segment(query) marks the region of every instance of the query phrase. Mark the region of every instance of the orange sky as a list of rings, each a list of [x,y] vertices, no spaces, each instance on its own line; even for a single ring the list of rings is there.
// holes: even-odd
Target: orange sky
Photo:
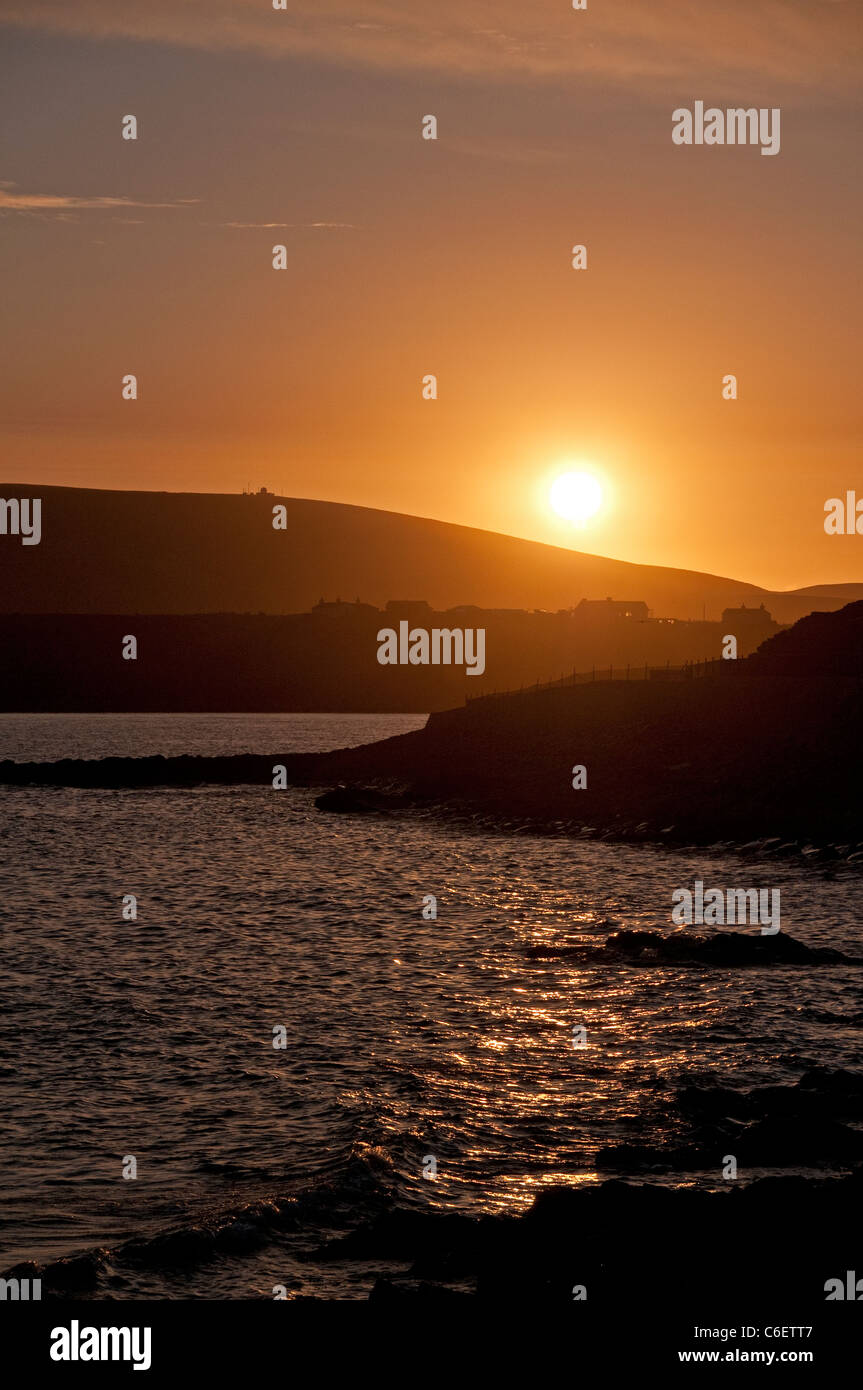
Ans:
[[[561,5],[469,0],[292,4],[287,15],[246,3],[29,3],[4,5],[0,216],[6,324],[0,391],[3,476],[19,483],[214,491],[263,483],[287,493],[412,512],[638,561],[710,570],[774,587],[863,579],[862,538],[825,536],[824,500],[862,486],[859,399],[859,10],[845,0],[630,3],[572,12]],[[782,151],[772,159],[749,147],[675,147],[670,113],[695,102],[782,108]],[[568,463],[598,468],[610,502],[583,530],[555,518],[545,500],[551,477]],[[119,381],[126,371],[138,374],[141,399],[124,404]],[[141,124],[137,143],[120,139],[121,116],[133,111]],[[431,111],[440,121],[437,142],[420,139],[421,117]],[[570,269],[572,243],[588,244],[589,270]],[[439,400],[422,401],[421,377],[438,375]],[[722,401],[722,376],[738,375],[740,399]],[[273,243],[288,246],[288,270],[270,268]]]

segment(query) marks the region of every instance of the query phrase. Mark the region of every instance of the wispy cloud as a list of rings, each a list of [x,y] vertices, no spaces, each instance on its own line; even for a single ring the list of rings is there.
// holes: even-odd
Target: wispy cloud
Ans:
[[[152,202],[123,196],[101,195],[48,194],[17,191],[17,184],[0,180],[0,213],[49,214],[58,220],[74,220],[72,214],[79,210],[109,211],[114,212],[135,209],[176,209],[200,205],[201,199],[187,198],[164,202]],[[277,221],[230,221],[200,224],[234,229],[281,230],[323,230],[334,229],[359,230],[356,224],[332,221],[291,222]],[[111,221],[128,225],[143,225],[143,218],[111,216]]]
[[[320,229],[358,229],[355,224],[339,222],[320,222],[298,223],[274,222],[249,222],[229,221],[218,225],[229,228],[244,229],[268,229],[291,230]]]
[[[46,213],[62,215],[74,210],[99,210],[141,208],[165,209],[182,207],[197,204],[199,199],[181,199],[168,202],[151,202],[126,197],[31,193],[13,191],[18,185],[0,181],[0,212],[37,213]]]
[[[431,5],[398,0],[292,0],[287,10],[274,10],[268,0],[147,0],[147,4],[119,5],[109,0],[3,0],[2,23],[102,38],[114,36],[215,50],[254,50],[271,57],[304,57],[341,64],[397,69],[439,69],[453,74],[548,78],[592,75],[642,84],[692,77],[746,81],[754,75],[839,92],[857,84],[863,37],[858,0],[623,0],[590,0],[587,11],[574,11],[566,0],[538,5],[535,0],[440,0]]]

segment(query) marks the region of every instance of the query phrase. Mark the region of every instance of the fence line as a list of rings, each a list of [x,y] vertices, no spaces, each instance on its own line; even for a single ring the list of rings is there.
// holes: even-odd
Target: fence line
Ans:
[[[475,695],[466,694],[465,703],[562,688],[601,681],[679,680],[696,679],[717,673],[719,668],[726,670],[735,665],[733,661],[717,658],[686,662],[680,666],[672,666],[668,661],[665,666],[637,665],[630,664],[625,667],[594,667],[588,672],[577,672],[573,667],[573,671],[549,682],[540,682],[514,689],[479,693]]]

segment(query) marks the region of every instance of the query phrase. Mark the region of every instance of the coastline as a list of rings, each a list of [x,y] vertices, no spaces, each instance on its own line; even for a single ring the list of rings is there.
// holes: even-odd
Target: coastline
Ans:
[[[855,1269],[856,1237],[847,1220],[848,1205],[860,1200],[863,1168],[854,1168],[841,1177],[774,1176],[727,1184],[724,1191],[612,1179],[575,1186],[551,1186],[539,1192],[530,1207],[520,1215],[459,1213],[390,1207],[310,1250],[305,1257],[324,1267],[367,1267],[368,1302],[418,1301],[540,1304],[547,1309],[582,1303],[595,1309],[624,1307],[635,1291],[642,1306],[724,1306],[731,1292],[746,1307],[816,1308],[828,1301],[846,1300],[847,1271]],[[3,1278],[40,1279],[44,1301],[124,1299],[127,1279],[136,1299],[160,1298],[147,1287],[165,1277],[188,1278],[192,1271],[227,1257],[243,1265],[302,1227],[303,1203],[274,1195],[229,1209],[210,1220],[198,1220],[109,1248],[94,1248],[42,1264],[27,1260],[4,1270]],[[271,1298],[273,1294],[249,1287],[248,1297]],[[328,1302],[326,1298],[299,1294],[301,1302]]]
[[[425,728],[362,746],[319,753],[122,757],[42,763],[0,762],[0,785],[120,787],[224,785],[303,786],[324,791],[317,804],[322,811],[381,814],[421,811],[507,833],[550,833],[583,838],[736,848],[748,853],[863,863],[858,804],[863,772],[863,682],[852,676],[775,674],[741,662],[742,669],[693,681],[590,684],[489,697],[430,717]],[[575,767],[584,767],[586,787],[573,789]]]

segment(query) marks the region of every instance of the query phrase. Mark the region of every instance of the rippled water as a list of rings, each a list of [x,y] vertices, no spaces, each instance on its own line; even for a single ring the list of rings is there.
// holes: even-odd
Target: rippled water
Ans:
[[[423,817],[337,817],[315,811],[312,791],[206,787],[188,790],[2,789],[4,1007],[0,1024],[4,1214],[0,1267],[144,1237],[267,1197],[297,1194],[300,1222],[252,1253],[223,1254],[201,1267],[108,1271],[101,1291],[157,1297],[260,1297],[281,1281],[292,1291],[364,1296],[376,1270],[321,1262],[312,1253],[326,1237],[391,1204],[471,1211],[520,1211],[543,1183],[596,1181],[596,1149],[622,1140],[658,1142],[675,1133],[670,1088],[708,1071],[730,1086],[794,1081],[811,1065],[856,1066],[861,1036],[859,990],[845,969],[650,969],[525,958],[530,944],[601,940],[615,925],[670,928],[671,893],[701,877],[707,885],[781,887],[783,928],[805,942],[859,953],[862,892],[859,874],[710,853],[494,833]],[[253,748],[270,752],[353,743],[361,719],[205,717],[190,737],[190,717],[138,716],[140,752]],[[74,717],[63,753],[113,751],[133,737],[110,717]],[[388,717],[365,722],[379,737],[420,722]],[[0,747],[33,757],[3,716]],[[130,892],[139,899],[138,921],[123,922],[120,900]],[[438,897],[437,921],[421,917],[426,894]],[[572,1049],[574,1025],[588,1028],[588,1049]],[[125,1155],[137,1158],[137,1180],[121,1178]],[[63,742],[62,719],[53,718],[51,756]],[[438,1178],[423,1180],[425,1157],[436,1157]],[[287,1049],[272,1048],[276,1026],[287,1029]],[[716,1183],[702,1173],[672,1179]]]

